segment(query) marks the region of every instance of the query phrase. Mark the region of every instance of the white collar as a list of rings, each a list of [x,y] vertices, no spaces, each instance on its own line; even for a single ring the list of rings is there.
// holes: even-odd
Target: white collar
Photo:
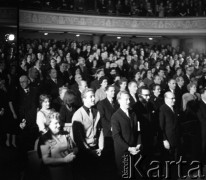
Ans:
[[[165,103],[173,112],[174,110],[173,106],[171,106],[166,103]]]
[[[121,108],[122,107],[120,107],[123,112],[129,117],[129,111]]]
[[[206,101],[201,98],[204,103],[206,104]]]
[[[107,97],[108,100],[111,104],[113,101],[114,100]]]
[[[135,101],[136,103],[137,100],[135,94],[131,94],[131,95]]]

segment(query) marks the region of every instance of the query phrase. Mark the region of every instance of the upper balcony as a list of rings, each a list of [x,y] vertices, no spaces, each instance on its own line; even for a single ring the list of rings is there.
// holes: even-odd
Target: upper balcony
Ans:
[[[141,35],[150,35],[182,36],[186,36],[190,35],[197,36],[206,36],[206,17],[193,17],[171,18],[165,18],[143,17],[129,17],[111,16],[89,15],[75,14],[51,12],[47,12],[27,10],[19,10],[19,29],[26,29],[42,31],[74,32],[76,31],[81,32],[87,32],[95,34],[101,33],[118,34]]]

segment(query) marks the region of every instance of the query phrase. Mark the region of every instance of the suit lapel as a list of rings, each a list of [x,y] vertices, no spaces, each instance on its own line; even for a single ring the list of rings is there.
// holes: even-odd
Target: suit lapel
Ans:
[[[107,108],[108,106],[108,109],[110,112],[114,112],[115,108],[113,105],[112,107],[112,105],[106,97],[105,99],[105,104]]]
[[[173,122],[173,124],[176,120],[176,112],[175,111],[171,111],[173,110],[167,105],[166,105],[168,110],[172,117],[173,116],[175,118],[172,118]]]
[[[123,112],[123,111],[120,107],[120,112],[121,116],[129,122],[131,129],[133,128],[133,123],[132,120],[134,120],[130,118],[125,114],[127,113]],[[130,113],[129,114],[130,116]]]

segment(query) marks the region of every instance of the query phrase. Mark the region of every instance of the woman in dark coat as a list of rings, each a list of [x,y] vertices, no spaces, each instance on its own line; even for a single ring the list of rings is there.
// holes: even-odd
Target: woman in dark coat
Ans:
[[[63,98],[63,104],[60,109],[60,122],[63,128],[68,129],[66,128],[71,126],[69,126],[72,121],[71,120],[74,113],[77,109],[78,108],[74,105],[75,99],[76,101],[76,96],[74,92],[70,90],[68,90],[65,94]]]
[[[16,147],[16,134],[18,127],[17,119],[17,115],[14,108],[13,104],[12,99],[9,95],[8,91],[5,85],[5,79],[2,78],[4,77],[0,77],[0,123],[1,123],[0,127],[2,128],[1,131],[4,134],[6,134],[6,146],[12,146]],[[10,135],[12,140],[10,145]]]

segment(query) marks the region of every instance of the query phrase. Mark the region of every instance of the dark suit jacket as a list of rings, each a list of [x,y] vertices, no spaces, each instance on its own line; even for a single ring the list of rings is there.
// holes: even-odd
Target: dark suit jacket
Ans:
[[[79,89],[77,89],[73,92],[75,92],[76,98],[74,103],[77,108],[81,107],[83,104],[82,98],[81,95],[81,91],[80,93]]]
[[[111,118],[114,113],[118,108],[118,104],[116,103],[115,102],[113,106],[112,106],[108,99],[106,97],[105,99],[101,101],[97,104],[97,108],[100,112],[101,119],[101,123],[103,128],[104,137],[110,137],[112,136],[111,127]]]
[[[164,99],[160,97],[156,97],[153,93],[150,98],[150,102],[152,103],[154,111],[153,116],[154,121],[155,125],[154,123],[154,127],[158,132],[160,131],[159,122],[159,116],[160,108],[164,103]]]
[[[121,108],[119,108],[112,116],[111,120],[112,126],[112,132],[114,143],[115,155],[117,166],[120,170],[121,168],[122,156],[126,153],[128,152],[128,148],[130,147],[134,147],[138,144],[141,144],[141,139],[140,135],[137,130],[137,118],[135,113],[130,113],[130,118],[125,114]]]
[[[98,80],[96,78],[95,80],[91,82],[90,87],[91,88],[95,91],[94,92],[99,88],[100,88],[100,85]]]
[[[190,82],[191,77],[190,76],[190,80],[186,74],[183,76],[184,82],[184,86],[187,87],[187,86]]]
[[[22,119],[26,119],[26,123],[27,127],[36,127],[36,116],[37,112],[38,96],[37,98],[38,92],[36,88],[31,88],[30,86],[29,90],[30,91],[26,94],[24,90],[21,87],[19,91],[18,104],[18,110],[20,121],[22,121]]]
[[[71,87],[71,89],[75,92],[77,89],[78,91],[78,85],[76,81]]]
[[[71,123],[72,121],[72,117],[74,113],[77,109],[76,107],[72,107],[72,109],[70,112],[67,108],[66,105],[62,105],[59,111],[60,115],[60,119],[61,125],[64,125],[66,123]]]
[[[206,104],[201,100],[199,103],[197,115],[198,115],[199,120],[201,123],[206,125]]]
[[[59,88],[63,86],[64,84],[62,80],[61,79],[57,79],[57,85],[52,79],[48,79],[45,84],[45,89],[47,94],[51,95],[52,98],[57,98],[59,94]]]
[[[132,110],[135,104],[136,103],[134,99],[131,95],[132,94],[129,94],[130,98],[130,106]],[[138,100],[138,95],[137,94],[135,95],[137,102]]]
[[[57,98],[53,99],[52,98],[51,107],[57,112],[59,112],[61,107],[64,103],[62,99],[58,96]]]
[[[160,121],[160,127],[162,132],[163,138],[163,140],[168,140],[170,144],[171,147],[177,147],[179,145],[180,131],[180,125],[177,118],[176,112],[173,112],[169,106],[165,104],[163,104],[160,108],[160,113],[159,117]]]
[[[181,110],[182,112],[182,95],[186,93],[187,91],[187,90],[184,85],[181,89],[177,84],[175,91],[175,97],[176,103],[175,101],[176,109],[178,112],[178,114]]]
[[[202,143],[201,142],[202,146],[202,154],[204,159],[205,157],[204,161],[206,161],[206,104],[201,100],[199,103],[197,115],[200,122],[201,127],[201,131]]]
[[[150,101],[144,105],[143,104],[140,100],[134,105],[134,111],[136,114],[137,118],[140,122],[140,127],[141,133],[142,143],[144,150],[144,152],[150,151],[152,149],[152,145],[154,140],[155,135],[157,134],[157,130],[153,127],[155,127],[155,120],[153,116],[154,116],[154,111],[153,106]]]

